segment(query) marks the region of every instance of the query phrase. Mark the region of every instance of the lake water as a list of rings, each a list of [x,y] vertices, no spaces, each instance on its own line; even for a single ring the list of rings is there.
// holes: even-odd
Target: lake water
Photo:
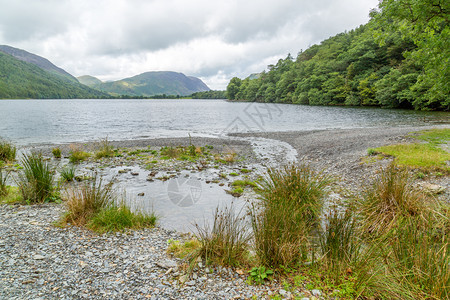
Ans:
[[[147,138],[200,136],[223,137],[230,132],[269,131],[296,131],[333,128],[353,128],[387,126],[416,126],[449,123],[449,113],[440,113],[360,108],[320,107],[274,104],[248,103],[234,103],[221,100],[0,100],[0,137],[5,138],[20,146],[29,146],[34,144],[61,143],[88,141],[98,141],[106,137],[110,140],[121,140]],[[193,223],[211,222],[214,209],[234,202],[237,211],[246,206],[255,196],[251,194],[240,198],[234,198],[225,192],[229,183],[236,179],[245,179],[244,175],[224,180],[220,177],[221,173],[239,172],[239,165],[236,170],[223,166],[218,169],[212,168],[199,172],[183,170],[176,177],[165,182],[157,180],[150,182],[145,179],[149,171],[134,165],[101,169],[100,176],[105,176],[106,181],[115,178],[119,181],[119,188],[126,191],[128,204],[134,209],[157,213],[162,218],[158,221],[163,227],[180,231],[190,231],[193,227]],[[250,138],[255,152],[267,166],[277,154],[284,161],[295,160],[296,151],[288,143],[258,138]],[[264,172],[264,166],[257,164],[245,166],[252,169],[254,175]],[[78,166],[77,172],[89,176],[92,172],[89,165]],[[129,168],[140,175],[134,176],[129,172],[119,174],[119,169]],[[67,159],[55,162],[61,166],[68,163]],[[219,180],[224,183],[223,187],[211,182]],[[181,203],[178,199],[188,199],[187,203]]]
[[[416,126],[440,123],[449,123],[449,113],[441,112],[421,112],[405,110],[397,110],[362,108],[322,107],[276,104],[252,103],[234,103],[221,100],[0,100],[0,137],[8,139],[19,145],[28,145],[38,143],[62,143],[99,140],[106,137],[110,140],[118,140],[161,137],[187,137],[189,133],[193,136],[222,136],[230,132],[267,131],[285,131],[336,128],[355,128],[381,126]]]

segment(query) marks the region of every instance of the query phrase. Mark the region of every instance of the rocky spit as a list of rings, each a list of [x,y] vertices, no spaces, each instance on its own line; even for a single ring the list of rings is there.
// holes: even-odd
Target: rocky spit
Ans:
[[[288,297],[292,294],[276,286],[276,282],[271,286],[251,286],[246,283],[246,274],[238,274],[234,269],[206,267],[200,262],[189,277],[184,274],[179,260],[169,257],[166,253],[169,240],[179,240],[183,238],[179,233],[157,228],[114,234],[99,235],[77,227],[60,228],[53,225],[63,213],[63,204],[47,204],[33,206],[11,205],[0,205],[0,299],[234,299],[263,298],[275,293]],[[318,299],[319,291],[304,291],[305,299]]]

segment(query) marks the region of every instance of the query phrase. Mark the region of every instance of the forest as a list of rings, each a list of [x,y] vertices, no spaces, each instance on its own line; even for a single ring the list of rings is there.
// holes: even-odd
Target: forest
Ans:
[[[299,52],[296,58],[289,55],[258,75],[242,79],[235,77],[227,85],[227,98],[233,100],[320,105],[375,106],[389,108],[401,108],[421,110],[450,110],[449,83],[450,76],[449,58],[450,54],[449,2],[433,0],[385,0],[380,2],[378,9],[371,11],[371,19],[368,23],[348,32],[341,33],[307,49]]]

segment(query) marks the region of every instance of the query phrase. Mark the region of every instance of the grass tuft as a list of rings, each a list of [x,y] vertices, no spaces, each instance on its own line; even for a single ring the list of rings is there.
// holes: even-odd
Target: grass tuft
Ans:
[[[248,264],[248,245],[251,236],[246,226],[245,217],[236,214],[233,206],[220,210],[217,207],[214,216],[214,221],[212,227],[205,222],[203,228],[196,223],[197,232],[196,239],[200,242],[201,246],[193,257],[193,261],[197,257],[201,257],[208,263],[230,266],[239,266]]]
[[[72,165],[73,166],[67,166],[62,169],[61,168],[60,175],[61,177],[64,182],[70,182],[74,180],[75,179],[76,167]]]
[[[9,189],[8,191],[7,180],[9,176],[9,172],[3,173],[2,169],[0,169],[0,197],[4,197],[7,196]]]
[[[80,149],[79,147],[71,145],[70,155],[69,157],[69,161],[74,164],[78,163],[87,159],[90,157],[90,154]]]
[[[280,169],[269,169],[268,175],[263,181],[258,191],[261,199],[260,206],[252,209],[252,224],[255,237],[255,246],[257,254],[263,265],[275,267],[283,266],[288,267],[295,265],[301,260],[306,258],[309,243],[308,239],[310,231],[318,225],[324,197],[326,193],[324,188],[331,182],[328,177],[306,165],[296,166],[292,164]]]
[[[53,178],[54,176],[49,164],[45,161],[40,153],[33,153],[29,155],[25,154],[22,160],[22,164],[23,168],[21,173],[19,173],[18,182],[18,186],[23,198],[23,200],[29,203],[41,203],[52,200],[53,193],[54,189],[53,184]]]
[[[104,139],[99,142],[99,148],[95,154],[95,157],[98,159],[106,157],[111,157],[115,156],[114,148],[113,147],[109,142],[107,138]]]
[[[89,220],[87,227],[92,230],[99,233],[123,231],[128,228],[131,229],[137,229],[149,227],[152,227],[156,224],[157,218],[153,213],[148,215],[141,212],[135,213],[130,210],[124,203],[118,205],[114,204],[102,209]]]
[[[53,156],[58,159],[62,157],[61,149],[57,147],[58,148],[53,148],[52,151]]]
[[[16,148],[12,143],[2,140],[0,140],[0,161],[11,162],[15,160],[16,154],[17,149]]]
[[[363,230],[370,235],[379,236],[387,232],[396,225],[401,216],[422,217],[433,209],[433,201],[427,197],[422,191],[413,188],[409,176],[408,172],[405,168],[399,167],[393,162],[389,166],[381,170],[372,186],[367,189],[362,200],[359,205],[362,222]]]

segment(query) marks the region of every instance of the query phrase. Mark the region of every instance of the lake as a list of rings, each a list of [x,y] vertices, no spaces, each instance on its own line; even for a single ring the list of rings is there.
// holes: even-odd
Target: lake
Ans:
[[[449,112],[425,112],[371,108],[325,107],[282,104],[248,103],[230,102],[223,100],[132,100],[0,100],[0,137],[5,138],[19,145],[27,145],[39,143],[63,143],[98,140],[106,137],[110,140],[118,140],[161,137],[187,137],[189,133],[193,136],[222,136],[230,132],[271,131],[297,131],[334,128],[354,128],[384,126],[416,126],[449,123]]]

